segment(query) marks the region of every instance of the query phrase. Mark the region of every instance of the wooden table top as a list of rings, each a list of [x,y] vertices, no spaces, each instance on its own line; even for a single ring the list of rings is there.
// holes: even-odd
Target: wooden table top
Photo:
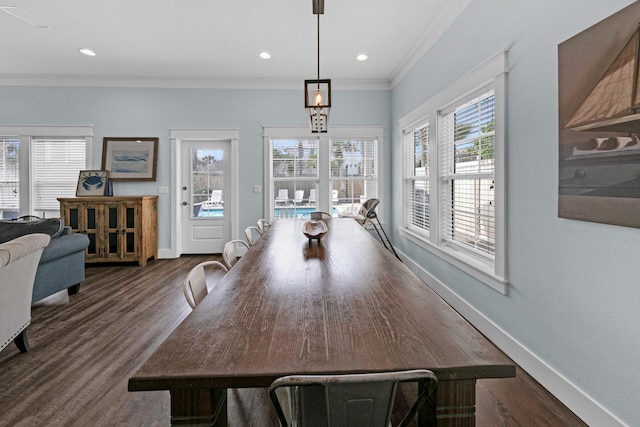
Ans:
[[[129,381],[129,391],[206,388],[267,387],[278,377],[295,374],[355,373],[424,368],[434,370],[440,381],[479,378],[515,377],[515,366],[511,361],[352,219],[331,219],[327,235],[318,243],[315,239],[311,244],[302,232],[303,220],[277,220],[166,340]]]

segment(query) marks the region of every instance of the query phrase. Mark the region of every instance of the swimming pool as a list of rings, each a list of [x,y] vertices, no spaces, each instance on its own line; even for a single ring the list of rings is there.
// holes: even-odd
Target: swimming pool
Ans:
[[[293,218],[300,218],[304,215],[309,216],[310,213],[318,210],[312,206],[299,207],[289,206],[287,207],[276,207],[274,210],[274,219]],[[210,209],[201,209],[198,213],[198,218],[209,218],[222,217],[224,210],[222,207],[218,207]],[[338,210],[334,207],[332,210],[332,216],[338,217]]]
[[[299,207],[290,206],[286,207],[278,207],[274,208],[274,219],[295,218],[301,218],[304,214],[308,217],[311,212],[317,211],[317,208],[313,206],[303,207]],[[338,210],[334,207],[331,212],[332,216],[338,217]]]

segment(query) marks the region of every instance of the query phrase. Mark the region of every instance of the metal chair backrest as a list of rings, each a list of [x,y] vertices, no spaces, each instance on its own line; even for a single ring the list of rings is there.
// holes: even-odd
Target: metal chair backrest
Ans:
[[[254,226],[249,226],[245,228],[245,233],[249,246],[253,246],[253,245],[258,238],[262,235],[262,233],[259,228],[260,227]]]
[[[436,387],[437,379],[433,372],[426,370],[405,371],[359,374],[307,376],[307,375],[281,377],[273,382],[270,388],[270,395],[282,426],[286,427],[294,425],[302,427],[320,426],[331,427],[343,426],[356,427],[385,427],[389,425],[398,382],[421,381],[424,385],[416,401],[399,425],[404,427],[411,421]]]
[[[192,309],[196,307],[208,293],[207,283],[206,278],[205,267],[212,266],[219,268],[226,273],[228,270],[223,264],[217,261],[207,261],[200,263],[191,269],[187,275],[183,284],[183,291],[188,304],[190,305]]]
[[[247,249],[249,249],[249,244],[243,240],[236,239],[238,240],[233,240],[226,243],[223,249],[223,253],[222,254],[224,263],[230,270],[237,261],[238,257],[236,248],[236,244],[243,245]]]
[[[262,218],[257,221],[257,226],[258,228],[261,232],[261,234],[265,232],[266,228],[270,227],[271,225],[271,223],[266,219],[265,219]]]

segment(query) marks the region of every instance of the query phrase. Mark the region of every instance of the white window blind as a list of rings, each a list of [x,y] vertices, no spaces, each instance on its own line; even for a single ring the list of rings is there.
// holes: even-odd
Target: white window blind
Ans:
[[[429,178],[430,174],[429,165],[429,128],[428,123],[423,123],[412,129],[405,131],[403,135],[404,157],[404,163],[403,168],[405,175],[403,190],[404,190],[404,201],[405,227],[428,234],[430,229],[430,183]]]
[[[59,210],[58,197],[75,197],[79,171],[85,169],[86,159],[86,138],[55,138],[33,137],[31,141],[31,182],[32,208],[35,212]]]
[[[19,193],[19,143],[18,139],[12,138],[0,138],[0,212],[0,217],[8,217],[8,212],[13,212],[17,215],[20,206]]]
[[[440,237],[443,242],[492,260],[495,254],[495,226],[494,203],[495,175],[494,143],[495,131],[495,98],[493,90],[485,90],[451,106],[439,114],[439,153],[441,189],[440,193],[441,207],[441,230]]]
[[[347,139],[331,138],[330,143],[330,174],[332,194],[332,204],[341,212],[357,212],[362,201],[372,198],[378,198],[377,144],[377,139]]]

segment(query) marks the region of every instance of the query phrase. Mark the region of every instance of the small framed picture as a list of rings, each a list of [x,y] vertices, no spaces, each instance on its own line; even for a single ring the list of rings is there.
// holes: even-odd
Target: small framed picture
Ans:
[[[149,137],[133,138],[125,137],[116,138],[112,137],[104,137],[103,143],[102,169],[108,170],[112,181],[156,181],[158,144],[159,138]]]
[[[109,178],[109,171],[105,170],[83,170],[85,171],[80,171],[79,176],[76,193],[76,197],[99,196],[104,196],[107,190]]]

